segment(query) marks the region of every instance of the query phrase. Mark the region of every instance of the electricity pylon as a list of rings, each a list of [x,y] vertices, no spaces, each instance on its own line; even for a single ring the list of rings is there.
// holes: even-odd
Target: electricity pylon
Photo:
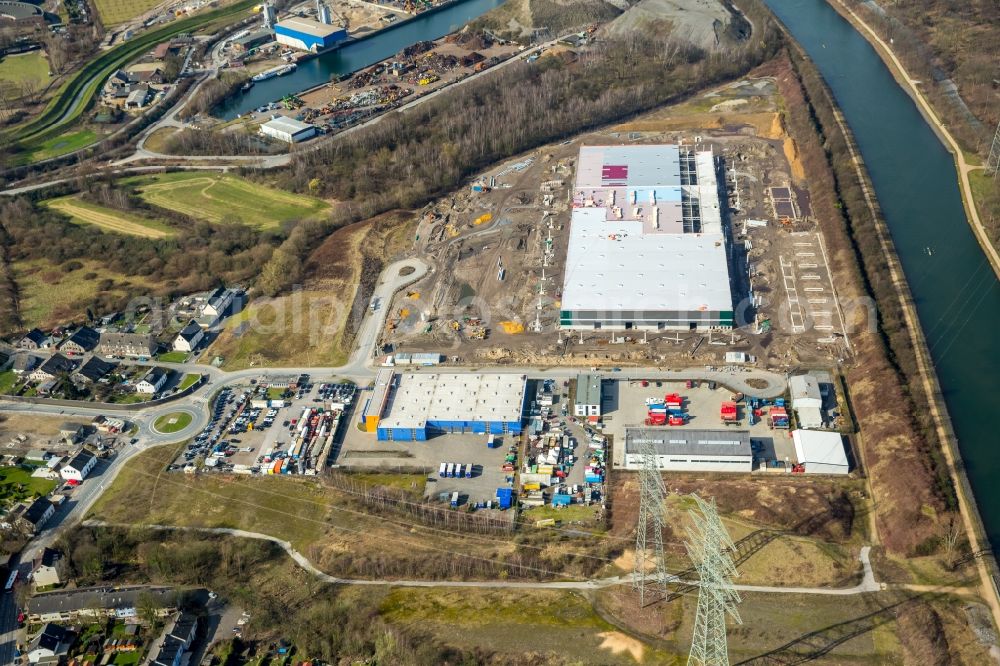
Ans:
[[[733,549],[733,544],[719,517],[714,501],[706,501],[692,494],[696,506],[688,511],[692,525],[687,528],[688,540],[686,544],[687,550],[700,576],[700,585],[698,602],[688,666],[729,666],[726,627],[726,615],[739,624],[743,623],[735,605],[742,601],[731,580],[738,575],[730,554]]]
[[[640,489],[639,520],[638,519],[633,580],[633,589],[638,590],[640,607],[645,607],[648,595],[651,603],[659,599],[666,598],[668,576],[664,551],[663,529],[664,525],[664,505],[666,494],[666,489],[656,460],[657,456],[653,442],[648,440],[639,440],[639,451],[642,461],[639,475]],[[648,550],[651,545],[653,551],[651,555]]]
[[[985,168],[986,175],[992,174],[995,180],[1000,170],[1000,121],[998,123],[992,142]]]

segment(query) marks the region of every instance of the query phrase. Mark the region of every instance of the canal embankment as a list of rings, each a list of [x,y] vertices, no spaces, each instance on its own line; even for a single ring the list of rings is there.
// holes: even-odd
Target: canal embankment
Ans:
[[[970,171],[983,168],[981,165],[971,165],[958,142],[940,119],[924,93],[920,89],[920,82],[910,76],[900,59],[871,26],[841,0],[828,0],[833,9],[852,25],[873,47],[888,68],[899,85],[913,100],[930,127],[953,156],[959,184],[968,221],[979,243],[990,262],[995,273],[1000,279],[1000,253],[992,242],[982,222],[975,201],[969,176]]]
[[[867,285],[881,311],[882,319],[898,311],[903,325],[885,339],[896,365],[908,379],[913,399],[926,406],[941,463],[948,474],[977,571],[981,595],[989,604],[995,620],[1000,625],[1000,602],[995,581],[996,565],[989,545],[1000,533],[1000,520],[994,508],[993,474],[1000,464],[994,436],[981,414],[988,413],[995,393],[996,361],[983,351],[991,347],[1000,294],[994,274],[967,224],[945,148],[926,117],[914,112],[919,104],[899,86],[893,86],[886,63],[846,19],[839,23],[827,1],[791,2],[772,0],[768,3],[798,45],[802,66],[823,75],[818,86],[812,82],[813,116],[823,134],[839,194],[846,204],[847,220]],[[856,236],[868,225],[879,240],[875,247]],[[874,452],[888,443],[874,440],[864,448]],[[863,209],[850,201],[860,193]],[[884,499],[886,503],[899,504],[900,496]],[[837,146],[837,133],[847,142]],[[889,285],[896,301],[886,295]]]

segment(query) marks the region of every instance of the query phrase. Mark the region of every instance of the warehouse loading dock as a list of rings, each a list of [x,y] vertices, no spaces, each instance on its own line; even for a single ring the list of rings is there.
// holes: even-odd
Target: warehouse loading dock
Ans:
[[[362,413],[363,427],[370,432],[374,424],[379,441],[423,441],[436,434],[449,433],[517,434],[521,433],[526,391],[526,375],[492,373],[480,374],[473,373],[433,374],[394,373],[384,368],[376,377],[376,386]]]

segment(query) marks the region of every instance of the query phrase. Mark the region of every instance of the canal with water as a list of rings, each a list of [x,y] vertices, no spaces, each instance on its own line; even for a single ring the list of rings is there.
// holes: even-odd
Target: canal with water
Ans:
[[[258,83],[247,92],[232,97],[217,110],[218,115],[227,120],[271,102],[327,82],[333,77],[351,73],[385,59],[419,41],[436,39],[458,30],[467,23],[501,4],[504,0],[465,0],[436,12],[419,16],[411,21],[387,28],[370,37],[349,43],[339,49],[300,63],[294,73]]]
[[[937,372],[967,470],[991,544],[1000,547],[1000,443],[990,414],[996,409],[1000,371],[996,332],[1000,327],[1000,285],[966,220],[952,157],[870,44],[823,0],[765,0],[818,66],[853,132],[865,162],[915,300],[919,316]]]

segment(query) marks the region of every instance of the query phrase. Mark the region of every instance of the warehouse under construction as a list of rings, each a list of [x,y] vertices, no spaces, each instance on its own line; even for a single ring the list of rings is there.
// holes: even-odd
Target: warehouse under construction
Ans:
[[[559,322],[563,329],[659,330],[732,328],[734,318],[727,243],[723,227],[715,159],[712,150],[697,150],[675,145],[640,145],[632,146],[585,146],[580,149]]]

